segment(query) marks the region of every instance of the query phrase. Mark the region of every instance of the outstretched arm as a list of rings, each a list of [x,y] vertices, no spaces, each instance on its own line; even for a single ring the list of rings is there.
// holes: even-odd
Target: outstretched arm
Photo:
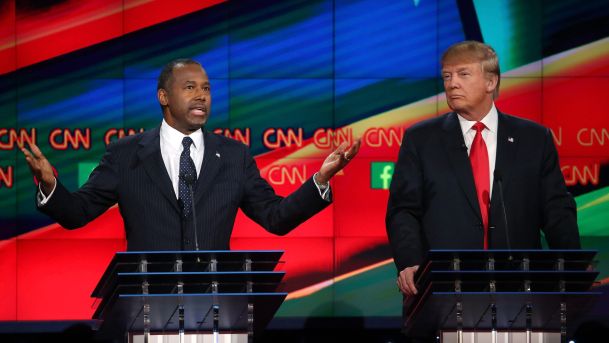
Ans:
[[[44,200],[38,203],[38,209],[66,228],[72,229],[81,227],[97,217],[117,202],[117,195],[116,188],[118,184],[117,170],[113,161],[110,147],[83,187],[75,192],[70,193],[55,176],[51,164],[35,144],[30,144],[30,151],[22,146],[21,150],[33,175],[39,182],[39,191],[43,193]]]
[[[315,184],[322,185],[327,185],[331,177],[346,166],[357,153],[361,143],[359,139],[350,147],[345,143],[341,145],[327,157],[321,167],[319,172],[315,174],[315,183],[312,177],[288,196],[284,198],[277,195],[267,181],[262,178],[254,160],[246,149],[244,157],[246,168],[246,180],[244,190],[244,196],[240,206],[246,215],[251,218],[270,232],[280,235],[286,234],[294,228],[325,208],[330,204],[330,198],[323,198]]]

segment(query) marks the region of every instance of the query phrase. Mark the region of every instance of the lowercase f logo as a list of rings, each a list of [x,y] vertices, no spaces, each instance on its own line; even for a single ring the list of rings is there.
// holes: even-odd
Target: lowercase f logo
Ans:
[[[394,170],[394,162],[371,162],[371,189],[389,189]]]

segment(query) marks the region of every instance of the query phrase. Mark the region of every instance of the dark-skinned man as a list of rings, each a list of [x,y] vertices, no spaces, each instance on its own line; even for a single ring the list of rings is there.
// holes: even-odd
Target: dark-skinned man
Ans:
[[[212,99],[209,78],[201,65],[192,59],[179,59],[166,64],[158,79],[157,97],[163,113],[163,120],[160,127],[135,135],[126,137],[108,146],[106,153],[85,184],[77,191],[70,193],[54,175],[51,164],[36,145],[29,146],[31,150],[21,147],[33,175],[40,181],[37,196],[38,209],[69,229],[81,227],[117,203],[125,223],[127,250],[206,250],[229,249],[229,242],[238,208],[271,233],[284,235],[329,205],[331,201],[330,179],[357,154],[360,144],[359,139],[350,147],[343,143],[327,157],[318,172],[286,198],[277,195],[269,184],[262,178],[248,147],[238,142],[207,131],[205,125],[210,115]],[[192,223],[196,221],[196,235]]]

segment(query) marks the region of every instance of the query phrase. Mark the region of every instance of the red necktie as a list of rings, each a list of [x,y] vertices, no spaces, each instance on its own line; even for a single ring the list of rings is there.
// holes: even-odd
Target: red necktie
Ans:
[[[472,167],[478,201],[482,217],[484,233],[484,249],[488,249],[488,223],[490,203],[490,184],[489,161],[487,148],[481,133],[485,128],[484,124],[480,122],[476,122],[473,126],[473,128],[476,132],[470,151],[470,162]]]

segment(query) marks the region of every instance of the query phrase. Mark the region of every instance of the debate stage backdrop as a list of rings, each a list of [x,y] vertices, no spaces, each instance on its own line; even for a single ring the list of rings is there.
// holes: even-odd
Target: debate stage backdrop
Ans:
[[[363,138],[360,154],[332,183],[335,203],[285,237],[272,236],[239,213],[230,249],[284,249],[285,290],[290,294],[278,313],[278,318],[335,317],[395,318],[401,315],[401,295],[396,291],[395,276],[384,225],[389,182],[404,131],[415,122],[447,112],[437,59],[450,44],[466,39],[479,39],[495,47],[500,57],[502,74],[501,93],[496,105],[500,110],[539,122],[552,130],[566,181],[578,204],[578,220],[584,248],[599,249],[599,283],[609,279],[609,112],[609,6],[606,1],[551,0],[538,1],[416,0],[171,1],[167,0],[0,0],[0,320],[55,320],[91,318],[95,304],[90,294],[114,252],[126,249],[122,221],[116,206],[81,230],[67,231],[36,211],[33,180],[17,147],[19,143],[36,142],[59,172],[59,177],[72,191],[84,183],[110,141],[157,126],[162,118],[156,98],[156,79],[163,64],[177,57],[191,57],[203,63],[212,82],[213,103],[208,129],[248,144],[264,176],[282,196],[294,190],[318,169],[326,155],[341,142]]]

